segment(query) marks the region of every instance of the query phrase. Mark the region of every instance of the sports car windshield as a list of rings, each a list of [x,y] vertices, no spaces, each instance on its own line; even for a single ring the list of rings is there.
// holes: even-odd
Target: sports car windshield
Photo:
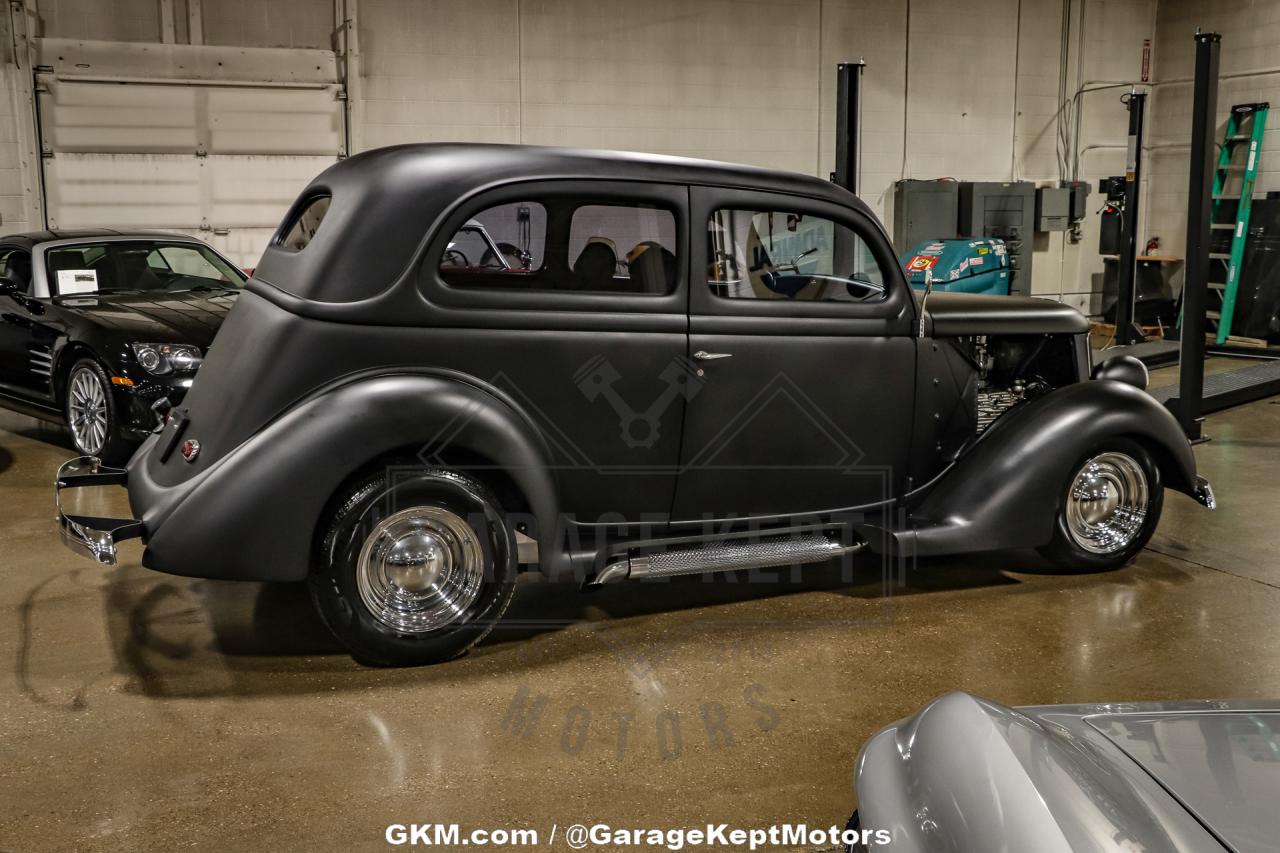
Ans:
[[[168,292],[235,289],[241,287],[245,279],[242,273],[206,246],[183,242],[145,241],[109,241],[51,248],[45,253],[46,266],[51,292],[61,296],[137,292]]]

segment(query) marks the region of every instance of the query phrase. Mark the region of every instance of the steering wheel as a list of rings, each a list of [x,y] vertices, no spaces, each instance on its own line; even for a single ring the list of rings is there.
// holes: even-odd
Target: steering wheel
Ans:
[[[882,296],[885,291],[884,286],[874,282],[861,273],[855,273],[846,280],[846,288],[849,295],[855,299],[862,300]]]
[[[505,271],[523,270],[528,268],[528,261],[520,248],[510,242],[499,242],[495,245],[503,257],[499,258],[492,248],[486,249],[480,261],[481,268],[488,269],[501,269]]]

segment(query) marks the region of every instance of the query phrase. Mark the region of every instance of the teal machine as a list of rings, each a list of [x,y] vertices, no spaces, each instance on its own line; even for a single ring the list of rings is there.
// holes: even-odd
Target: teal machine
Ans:
[[[932,273],[933,289],[937,291],[1006,295],[1010,293],[1009,260],[1004,240],[992,238],[971,238],[967,239],[932,240],[924,241],[902,257],[901,261],[909,283],[915,288],[921,290],[925,288],[927,271]]]

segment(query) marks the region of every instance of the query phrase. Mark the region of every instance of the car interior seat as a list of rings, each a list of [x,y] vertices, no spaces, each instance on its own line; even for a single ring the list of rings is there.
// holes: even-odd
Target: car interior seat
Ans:
[[[651,294],[665,294],[671,289],[677,275],[675,254],[655,241],[650,240],[639,243],[627,254],[628,267],[631,279],[631,292]]]
[[[115,260],[115,268],[118,287],[148,291],[162,288],[163,283],[147,262],[145,254],[133,251],[125,251],[117,254]]]
[[[16,282],[23,291],[29,293],[32,274],[32,263],[29,255],[21,251],[13,251],[7,259],[4,272],[5,276]]]
[[[617,266],[617,257],[611,241],[604,238],[592,237],[573,264],[573,272],[577,280],[577,288],[581,290],[594,291],[613,290],[614,276]]]

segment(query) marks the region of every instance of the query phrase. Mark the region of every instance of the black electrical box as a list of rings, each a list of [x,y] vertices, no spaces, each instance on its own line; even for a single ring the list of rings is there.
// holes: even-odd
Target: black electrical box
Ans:
[[[1126,186],[1125,176],[1111,176],[1099,180],[1099,192],[1105,196],[1106,202],[1101,209],[1099,239],[1099,253],[1103,255],[1121,255],[1123,239],[1123,219],[1125,210]]]
[[[1087,201],[1089,193],[1089,183],[1082,181],[1060,181],[1059,186],[1069,191],[1069,215],[1072,223],[1082,222],[1087,213]]]
[[[1008,254],[1010,269],[1010,293],[1014,295],[1029,295],[1031,291],[1032,240],[1034,235],[1036,206],[1034,184],[1027,182],[960,182],[959,187],[959,233],[961,237],[990,237],[1004,240]]]
[[[906,254],[924,241],[950,239],[957,237],[958,183],[951,180],[901,180],[895,183],[893,222],[893,238],[895,249],[899,254]]]
[[[1099,243],[1099,253],[1103,255],[1121,255],[1121,246],[1123,241],[1122,228],[1122,211],[1116,207],[1106,207],[1102,212],[1100,218]]]

